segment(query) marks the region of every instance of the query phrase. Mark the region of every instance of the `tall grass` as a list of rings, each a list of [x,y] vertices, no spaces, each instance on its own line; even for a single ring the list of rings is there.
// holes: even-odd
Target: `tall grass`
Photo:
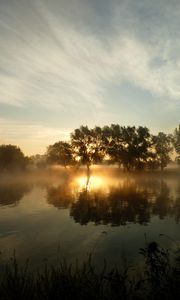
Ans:
[[[105,261],[101,271],[97,270],[92,261],[91,256],[81,265],[77,261],[73,264],[68,263],[65,259],[52,266],[45,263],[43,269],[35,272],[31,270],[28,261],[24,266],[20,266],[16,258],[15,253],[8,263],[1,263],[0,270],[0,300],[46,300],[50,299],[54,300],[59,299],[90,300],[94,299],[103,300],[113,299],[152,300],[180,299],[180,253],[178,249],[174,257],[168,250],[161,247],[155,242],[147,244],[147,246],[139,250],[143,258],[144,266],[141,270],[135,265],[130,267],[126,264],[123,266],[115,266],[109,269]]]

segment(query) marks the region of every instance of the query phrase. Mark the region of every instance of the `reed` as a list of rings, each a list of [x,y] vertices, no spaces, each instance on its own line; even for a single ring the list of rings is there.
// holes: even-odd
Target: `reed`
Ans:
[[[156,242],[152,242],[143,247],[140,251],[145,266],[140,270],[137,265],[131,266],[124,264],[124,266],[116,266],[109,268],[106,261],[100,271],[94,266],[91,255],[82,265],[76,261],[70,264],[65,260],[60,261],[55,265],[49,265],[46,262],[41,270],[33,271],[28,261],[23,266],[19,264],[14,253],[12,258],[6,263],[1,263],[0,270],[0,300],[54,300],[58,299],[90,300],[94,299],[103,300],[113,299],[148,300],[159,300],[180,299],[180,253],[179,249],[173,254],[161,247]]]

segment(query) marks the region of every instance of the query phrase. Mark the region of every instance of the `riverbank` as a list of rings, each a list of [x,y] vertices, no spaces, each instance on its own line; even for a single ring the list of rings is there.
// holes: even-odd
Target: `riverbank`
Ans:
[[[32,272],[28,261],[24,266],[18,264],[15,254],[8,263],[1,264],[0,281],[0,294],[2,300],[19,300],[23,299],[30,300],[50,299],[54,300],[59,299],[75,300],[110,299],[150,300],[180,299],[180,254],[179,249],[174,253],[169,253],[168,250],[161,247],[155,242],[151,242],[143,248],[139,250],[143,258],[143,268],[139,269],[137,265],[129,265],[126,263],[120,266],[109,267],[105,260],[103,267],[99,272],[93,264],[91,255],[83,264],[79,264],[76,260],[72,265],[63,260],[58,261],[56,265],[49,266],[45,261],[43,270]]]

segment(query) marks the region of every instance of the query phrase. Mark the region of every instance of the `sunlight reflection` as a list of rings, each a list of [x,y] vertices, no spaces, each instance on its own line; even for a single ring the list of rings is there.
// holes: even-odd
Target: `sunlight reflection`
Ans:
[[[89,181],[87,176],[81,176],[76,179],[76,183],[77,183],[79,188],[82,189],[87,188],[88,190],[92,190],[100,188],[104,188],[102,187],[105,186],[105,178],[100,176],[92,176],[94,175],[90,176]]]

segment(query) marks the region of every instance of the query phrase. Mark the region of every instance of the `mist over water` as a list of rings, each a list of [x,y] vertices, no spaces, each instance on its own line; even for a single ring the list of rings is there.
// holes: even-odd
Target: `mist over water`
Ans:
[[[29,258],[35,266],[42,263],[44,259],[55,261],[58,256],[65,257],[69,260],[77,258],[81,260],[85,259],[89,253],[93,254],[94,260],[98,263],[107,257],[110,262],[118,262],[125,253],[128,259],[138,259],[138,249],[144,246],[146,240],[150,241],[154,240],[159,241],[165,246],[174,247],[179,243],[180,221],[180,175],[177,169],[169,168],[164,173],[158,172],[150,173],[146,172],[127,174],[114,167],[92,167],[89,178],[87,178],[86,169],[82,168],[78,170],[59,168],[36,172],[6,175],[1,176],[0,187],[0,243],[1,259],[7,259],[15,249],[19,260]]]

